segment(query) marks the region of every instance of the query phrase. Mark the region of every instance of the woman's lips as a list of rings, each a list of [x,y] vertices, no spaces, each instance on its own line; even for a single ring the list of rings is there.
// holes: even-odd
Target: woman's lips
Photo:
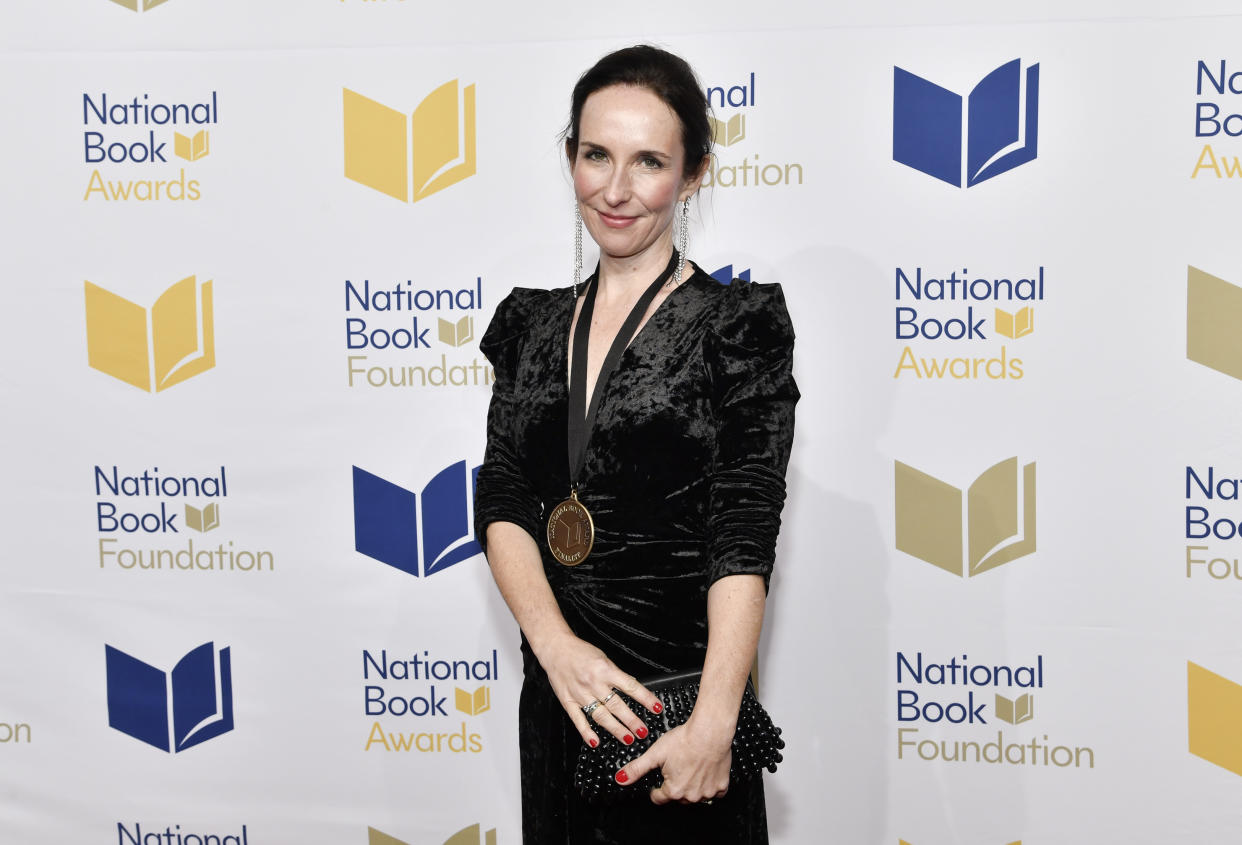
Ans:
[[[600,218],[605,224],[611,228],[625,228],[632,224],[638,218],[626,216],[617,216],[606,214],[601,212],[597,212]]]

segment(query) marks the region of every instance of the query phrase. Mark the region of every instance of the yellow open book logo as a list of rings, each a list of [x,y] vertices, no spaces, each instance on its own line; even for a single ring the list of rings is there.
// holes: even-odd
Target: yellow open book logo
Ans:
[[[496,845],[497,840],[495,828],[484,833],[479,824],[474,824],[454,834],[445,841],[442,845]],[[368,845],[409,845],[401,840],[383,833],[368,826]]]
[[[455,322],[438,317],[438,336],[441,341],[454,347],[459,347],[474,339],[474,325],[472,316],[466,316]]]
[[[490,709],[490,689],[486,686],[481,686],[472,693],[460,688],[455,688],[455,705],[457,710],[472,716],[482,713]]]
[[[215,367],[215,355],[211,281],[198,283],[194,275],[172,285],[147,309],[90,282],[85,282],[85,292],[88,362],[91,367],[144,390],[158,392]]]
[[[469,85],[459,90],[458,80],[454,79],[431,92],[409,116],[349,89],[343,89],[345,176],[350,179],[405,202],[416,202],[476,174],[475,85]]]
[[[1238,379],[1242,379],[1242,338],[1239,333],[1242,326],[1242,288],[1193,267],[1189,267],[1187,299],[1187,358]]]
[[[997,693],[995,699],[995,711],[998,719],[1012,725],[1017,725],[1033,719],[1033,696],[1029,693],[1021,695],[1014,699],[1010,699]]]
[[[1189,752],[1236,774],[1242,775],[1242,685],[1206,669],[1192,662],[1188,662],[1188,720]]]
[[[999,308],[995,308],[995,323],[997,333],[1011,339],[1017,339],[1033,332],[1033,309],[1028,306],[1020,309],[1015,313],[1010,313]]]
[[[965,492],[899,461],[895,461],[896,548],[957,575],[974,576],[1034,552],[1036,547],[1035,463],[1027,463],[1019,476],[1019,460],[1015,457],[1000,462],[983,472]]]
[[[169,1],[167,0],[112,0],[112,2],[134,11],[145,11]]]
[[[713,134],[713,139],[716,145],[726,147],[745,139],[745,114],[739,112],[725,121],[714,118],[710,118]]]
[[[194,530],[204,533],[218,527],[220,523],[218,503],[212,503],[201,509],[185,504],[185,519],[187,526]]]
[[[188,161],[195,161],[208,155],[210,151],[209,144],[209,131],[204,129],[190,136],[185,135],[179,132],[174,133],[174,151],[177,156]]]

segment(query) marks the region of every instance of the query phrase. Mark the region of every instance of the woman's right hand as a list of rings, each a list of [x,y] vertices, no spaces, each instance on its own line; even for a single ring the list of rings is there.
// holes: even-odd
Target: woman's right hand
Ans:
[[[612,694],[615,689],[636,701],[652,713],[659,714],[663,708],[658,699],[632,676],[623,672],[598,648],[568,632],[548,643],[538,654],[540,662],[548,676],[553,692],[586,743],[593,748],[599,746],[599,730],[607,731],[625,744],[632,744],[635,737],[646,738],[648,730],[642,719],[632,711],[621,696]],[[596,701],[600,702],[589,718],[583,710]]]

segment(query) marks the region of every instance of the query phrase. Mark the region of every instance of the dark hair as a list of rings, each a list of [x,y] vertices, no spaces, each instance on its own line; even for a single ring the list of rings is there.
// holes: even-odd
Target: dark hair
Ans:
[[[564,132],[567,151],[571,161],[576,157],[581,114],[586,100],[592,93],[614,85],[627,85],[645,88],[653,93],[671,109],[679,120],[685,156],[684,173],[694,173],[711,153],[712,131],[709,115],[710,107],[702,87],[688,63],[676,55],[650,45],[635,45],[606,55],[580,77],[572,92],[570,121]]]

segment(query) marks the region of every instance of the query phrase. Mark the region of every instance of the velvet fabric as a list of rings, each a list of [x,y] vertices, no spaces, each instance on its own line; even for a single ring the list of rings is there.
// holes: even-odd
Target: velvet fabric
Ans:
[[[475,527],[482,544],[491,521],[512,522],[530,533],[542,551],[544,571],[566,621],[578,636],[600,647],[622,670],[638,677],[702,668],[707,642],[707,590],[718,578],[747,572],[769,578],[773,563],[798,394],[791,371],[794,336],[780,287],[739,282],[723,286],[696,267],[694,274],[673,290],[630,344],[609,380],[596,386],[602,393],[577,492],[595,519],[595,547],[584,563],[569,568],[556,562],[547,549],[545,515],[568,495],[568,338],[574,307],[572,290],[516,289],[500,304],[480,346],[497,373],[488,420],[488,443],[475,494]],[[580,738],[553,694],[543,671],[523,637],[524,681],[519,713],[524,841],[528,845],[596,843],[767,843],[762,779],[732,785],[727,795],[709,805],[655,807],[645,798],[614,808],[597,808],[582,801],[571,785]]]

